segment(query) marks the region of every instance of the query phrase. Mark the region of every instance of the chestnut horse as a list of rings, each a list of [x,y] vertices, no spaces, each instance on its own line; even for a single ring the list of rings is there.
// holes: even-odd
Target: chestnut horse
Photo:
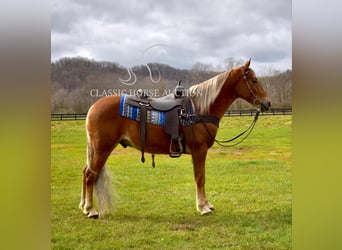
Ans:
[[[96,218],[111,210],[110,183],[105,165],[107,159],[115,147],[120,143],[131,146],[139,150],[140,146],[139,122],[119,115],[120,96],[108,96],[100,99],[89,108],[86,121],[87,143],[87,164],[83,170],[83,181],[80,207],[85,215],[91,218]],[[269,109],[271,105],[270,100],[267,94],[259,83],[254,71],[250,67],[250,59],[245,64],[222,73],[202,83],[192,86],[189,90],[191,99],[196,115],[209,115],[214,116],[220,120],[235,99],[241,98],[264,111]],[[205,162],[208,149],[213,145],[218,128],[215,124],[208,122],[198,122],[190,126],[179,127],[185,139],[185,154],[192,154],[192,158],[196,188],[196,208],[202,215],[211,213],[214,207],[206,198],[205,189]],[[169,147],[170,139],[161,126],[147,123],[148,139],[145,146],[145,151],[154,154],[169,154]],[[94,185],[99,211],[93,207],[93,191]]]

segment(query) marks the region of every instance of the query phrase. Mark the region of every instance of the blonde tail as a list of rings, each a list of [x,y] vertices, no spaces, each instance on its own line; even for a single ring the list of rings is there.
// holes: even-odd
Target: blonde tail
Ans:
[[[95,183],[95,191],[96,199],[98,204],[99,212],[100,217],[101,217],[106,214],[110,214],[113,210],[112,199],[112,191],[111,178],[105,165],[104,165],[99,174]]]

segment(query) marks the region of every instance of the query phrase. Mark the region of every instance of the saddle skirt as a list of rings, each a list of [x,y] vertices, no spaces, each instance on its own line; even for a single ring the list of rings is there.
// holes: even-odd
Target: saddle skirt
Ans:
[[[122,116],[136,121],[140,121],[141,115],[141,108],[136,106],[131,105],[127,103],[127,95],[125,94],[121,96],[120,103],[120,116]],[[147,110],[147,117],[146,122],[152,124],[163,126],[165,126],[165,116],[166,118],[165,112],[154,110]]]
[[[179,114],[181,119],[175,119],[176,117],[172,117],[172,121],[174,123],[180,122],[180,126],[189,126],[196,122],[194,120],[195,115],[191,104],[184,108],[182,105],[176,105],[168,110],[162,109],[162,111],[157,109],[160,105],[156,101],[159,99],[161,100],[163,99],[170,98],[168,96],[159,98],[153,98],[151,102],[146,103],[142,103],[135,100],[137,98],[134,96],[130,96],[125,94],[121,96],[119,114],[124,117],[137,121],[141,121],[141,110],[142,106],[147,107],[147,112],[146,123],[148,123],[162,126],[166,126],[167,121],[171,119],[167,119],[168,114],[171,110],[176,109],[183,110],[184,114]],[[156,103],[158,104],[158,106],[155,104]],[[181,116],[184,115],[184,117]]]

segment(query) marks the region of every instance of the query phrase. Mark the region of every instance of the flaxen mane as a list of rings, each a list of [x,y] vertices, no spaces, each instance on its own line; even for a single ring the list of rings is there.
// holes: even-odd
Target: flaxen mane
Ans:
[[[219,74],[214,77],[199,84],[191,86],[189,89],[191,99],[195,108],[196,112],[197,113],[201,114],[208,113],[210,105],[214,102],[221,90],[228,77],[229,77],[230,71],[226,71],[224,72]]]

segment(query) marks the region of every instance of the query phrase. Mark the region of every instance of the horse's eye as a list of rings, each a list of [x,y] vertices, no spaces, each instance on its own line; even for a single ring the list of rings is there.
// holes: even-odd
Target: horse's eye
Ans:
[[[253,83],[257,83],[258,82],[257,78],[255,78],[251,81],[253,81]]]

